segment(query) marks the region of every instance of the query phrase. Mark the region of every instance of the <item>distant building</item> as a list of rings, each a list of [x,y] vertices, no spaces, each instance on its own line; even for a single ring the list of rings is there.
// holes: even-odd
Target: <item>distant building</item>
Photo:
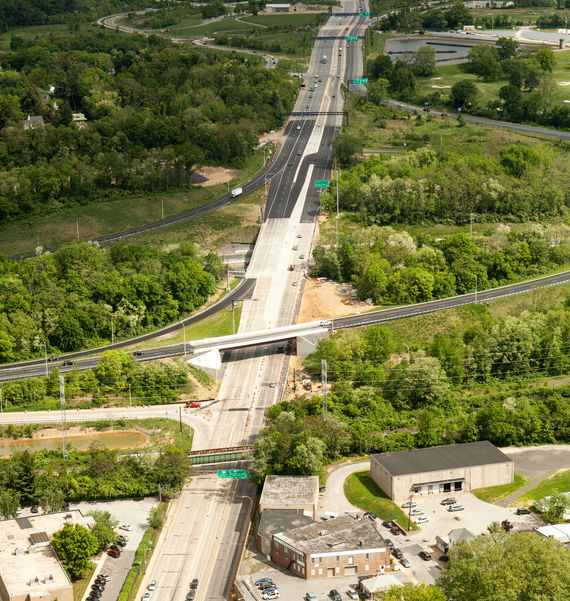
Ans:
[[[464,25],[463,27],[463,31],[466,32],[474,32],[475,30],[475,26],[473,25]]]
[[[468,542],[474,539],[475,537],[470,531],[465,528],[458,528],[450,531],[447,536],[436,536],[436,545],[442,552],[447,553],[457,544],[460,542]]]
[[[68,577],[50,543],[54,533],[64,527],[66,523],[79,524],[92,529],[96,521],[91,517],[86,517],[78,510],[73,511],[0,521],[0,601],[69,601],[73,601],[73,589]]]
[[[311,517],[304,515],[303,509],[266,509],[262,513],[258,527],[257,534],[257,542],[259,551],[267,556],[271,556],[271,544],[273,535],[295,528],[315,523]]]
[[[264,11],[264,12],[269,13],[289,13],[291,8],[291,4],[266,4]]]
[[[317,476],[286,476],[270,475],[266,476],[259,504],[259,510],[261,514],[265,509],[300,509],[315,520],[318,503],[319,487],[319,480]]]
[[[26,119],[21,122],[25,130],[29,129],[42,128],[46,125],[42,116],[36,115],[32,116],[28,115]]]
[[[372,522],[366,519],[359,520],[349,516],[343,516],[329,520],[325,523],[315,523],[289,530],[273,535],[271,549],[271,557],[273,561],[289,571],[305,579],[370,575],[381,574],[390,571],[390,549]]]
[[[393,500],[402,500],[414,495],[441,493],[448,494],[457,491],[469,491],[473,489],[512,483],[514,476],[514,461],[488,441],[443,446],[407,451],[371,455],[371,476],[378,486]]]
[[[565,523],[561,524],[555,524],[537,528],[536,532],[541,535],[550,538],[552,538],[562,543],[570,549],[570,524]]]

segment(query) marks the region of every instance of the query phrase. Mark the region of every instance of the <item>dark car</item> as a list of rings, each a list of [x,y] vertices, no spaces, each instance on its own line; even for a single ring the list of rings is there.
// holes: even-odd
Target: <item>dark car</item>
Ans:
[[[522,508],[517,508],[516,513],[516,515],[524,515],[531,514],[531,510],[527,508],[521,507]]]
[[[405,533],[403,529],[398,525],[394,523],[390,529],[391,533],[397,535],[404,535]]]
[[[112,548],[108,550],[108,555],[114,558],[118,558],[120,556],[120,552],[113,548]]]
[[[75,365],[75,362],[70,360],[65,360],[64,362],[63,360],[62,366],[71,366]]]
[[[450,498],[446,498],[441,501],[440,504],[443,505],[452,505],[456,503],[456,499],[451,497]]]
[[[95,580],[95,583],[101,585],[101,586],[105,586],[107,582],[107,580],[103,578],[98,576]]]
[[[39,512],[39,508],[38,505],[33,505],[30,510],[32,514],[33,513],[37,513]]]
[[[192,601],[195,599],[196,591],[194,590],[190,590],[186,597],[186,600],[188,601]]]
[[[194,578],[191,583],[190,588],[193,589],[197,589],[198,585],[198,579],[196,578]]]
[[[329,597],[334,601],[342,601],[342,599],[339,593],[336,589],[332,589],[329,593]]]
[[[368,518],[373,521],[377,519],[377,517],[375,514],[370,512],[367,512],[363,514],[364,519],[365,518]]]
[[[102,594],[102,592],[94,590],[92,590],[90,594],[90,596],[97,599],[101,598]]]
[[[264,582],[259,585],[258,586],[259,589],[263,591],[266,591],[264,590],[275,588],[276,585],[271,581],[267,582]]]
[[[103,592],[105,587],[102,585],[96,583],[91,586],[92,590],[97,591]]]
[[[127,542],[121,539],[120,539],[116,541],[116,546],[119,547],[124,548],[126,546]]]
[[[428,561],[431,560],[431,555],[429,552],[425,551],[422,551],[419,553],[419,557],[423,559],[424,561]]]
[[[382,524],[382,526],[389,529],[393,527],[393,523],[390,521],[383,521]]]
[[[98,598],[96,597],[94,597],[90,595],[90,596],[87,597],[86,601],[98,601]]]
[[[393,542],[389,539],[385,539],[386,544],[389,546],[392,551],[395,547]]]
[[[272,579],[268,578],[262,578],[258,580],[255,583],[256,586],[259,586],[264,583],[273,583]]]
[[[400,549],[396,548],[392,550],[392,554],[399,560],[403,558],[403,553]]]
[[[133,354],[133,356],[138,357],[142,356],[145,354],[141,351],[135,351],[131,354]]]

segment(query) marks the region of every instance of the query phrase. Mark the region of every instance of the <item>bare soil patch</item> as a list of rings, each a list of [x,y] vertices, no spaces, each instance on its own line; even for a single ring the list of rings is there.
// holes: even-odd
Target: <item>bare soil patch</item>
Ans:
[[[299,319],[299,323],[324,319],[328,319],[357,313],[369,310],[374,306],[363,302],[359,302],[351,293],[353,289],[352,284],[340,284],[332,281],[313,279],[307,279],[305,286],[300,310]]]
[[[234,169],[229,169],[221,167],[203,166],[199,167],[193,166],[194,173],[199,176],[199,185],[207,187],[228,182],[237,177],[238,171]]]

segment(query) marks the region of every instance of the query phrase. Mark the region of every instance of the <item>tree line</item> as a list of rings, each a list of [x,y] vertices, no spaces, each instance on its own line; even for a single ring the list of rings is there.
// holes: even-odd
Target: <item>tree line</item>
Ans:
[[[314,381],[320,379],[321,361],[326,359],[328,376],[327,415],[323,416],[322,397],[315,394],[280,403],[266,410],[266,424],[254,446],[254,474],[259,482],[269,473],[316,474],[326,464],[353,453],[364,454],[487,440],[499,446],[555,443],[570,441],[570,387],[563,382],[546,387],[524,386],[524,382],[543,377],[566,374],[570,365],[570,301],[546,311],[525,311],[518,315],[495,320],[482,305],[469,309],[463,328],[437,334],[420,343],[410,342],[409,352],[390,329],[379,326],[339,333],[318,343],[316,352],[305,360],[305,369]]]
[[[0,56],[0,204],[0,222],[20,215],[53,212],[65,206],[83,204],[127,193],[167,189],[188,184],[193,165],[206,163],[239,166],[252,154],[260,133],[278,127],[282,122],[282,114],[291,109],[297,85],[282,68],[267,70],[259,57],[209,52],[190,45],[176,45],[159,36],[126,35],[105,30],[74,35],[50,35],[28,40],[15,36],[11,39],[11,52]],[[21,122],[31,115],[42,116],[46,127],[24,129]],[[88,121],[79,127],[73,120],[73,112],[83,113]]]
[[[214,291],[222,269],[221,260],[213,253],[199,259],[192,244],[183,243],[175,251],[162,251],[151,245],[116,245],[104,250],[95,245],[84,243],[63,248],[53,253],[17,262],[0,257],[0,362],[19,361],[47,353],[67,352],[108,343],[113,335],[118,338],[131,336],[174,321],[200,307]]]

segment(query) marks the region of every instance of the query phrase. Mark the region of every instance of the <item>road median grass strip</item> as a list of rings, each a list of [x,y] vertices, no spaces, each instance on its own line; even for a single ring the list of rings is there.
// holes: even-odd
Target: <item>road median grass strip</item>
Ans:
[[[513,483],[490,487],[475,489],[472,492],[477,498],[488,503],[494,503],[508,496],[525,485],[529,479],[515,473]]]
[[[373,480],[369,470],[352,473],[346,480],[344,486],[345,495],[349,502],[367,512],[375,513],[379,519],[383,521],[396,521],[402,528],[407,529],[408,516],[381,490]],[[410,530],[416,530],[417,526],[412,521]]]

